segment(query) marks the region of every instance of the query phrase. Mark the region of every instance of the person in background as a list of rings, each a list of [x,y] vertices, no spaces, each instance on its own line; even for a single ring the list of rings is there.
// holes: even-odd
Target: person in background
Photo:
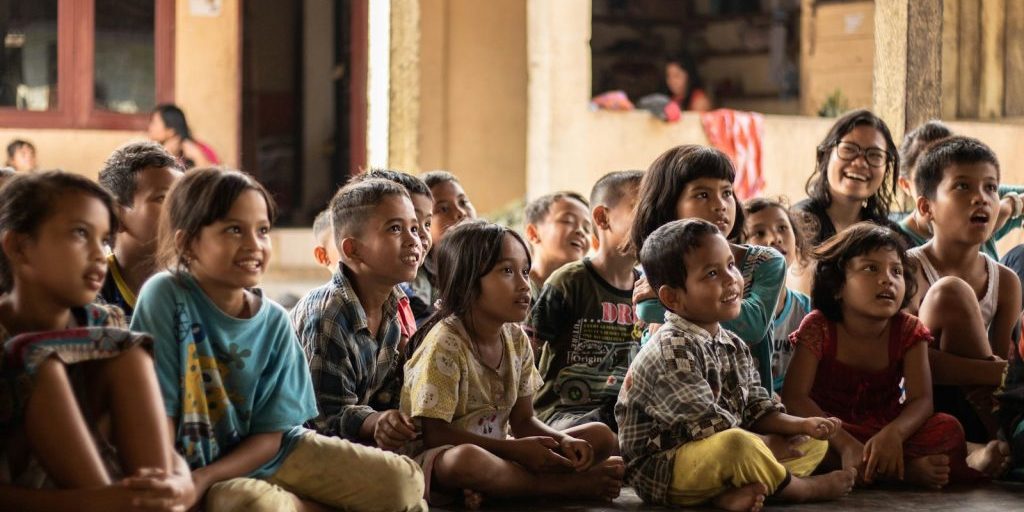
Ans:
[[[7,159],[5,165],[12,168],[18,172],[27,172],[37,170],[36,150],[33,144],[27,141],[20,139],[15,139],[8,144],[7,149]]]
[[[221,164],[218,156],[210,146],[193,138],[192,134],[183,111],[178,106],[171,104],[161,104],[154,109],[147,130],[149,138],[163,145],[167,151],[180,160],[182,167],[187,170],[198,167],[205,167]]]
[[[679,105],[681,110],[704,112],[712,109],[711,103],[704,90],[693,58],[687,55],[683,55],[671,59],[665,63],[665,76],[666,84],[671,100]]]

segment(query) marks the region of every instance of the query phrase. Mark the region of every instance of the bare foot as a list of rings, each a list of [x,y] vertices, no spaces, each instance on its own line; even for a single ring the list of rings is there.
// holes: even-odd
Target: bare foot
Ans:
[[[790,483],[777,494],[779,498],[788,501],[802,502],[813,501],[824,501],[836,499],[846,495],[852,490],[857,474],[856,468],[849,468],[842,470],[837,470],[826,474],[802,478],[792,477]]]
[[[1011,460],[1010,449],[1007,443],[999,440],[993,440],[986,445],[977,447],[968,454],[967,459],[968,466],[987,475],[991,478],[997,478],[1001,476],[1009,469]]]
[[[905,478],[907,482],[924,487],[934,489],[940,489],[948,483],[950,474],[949,457],[945,455],[930,455],[906,461]]]
[[[804,455],[803,451],[798,448],[810,438],[806,435],[799,435],[785,436],[777,434],[759,435],[777,460],[782,461],[793,459]]]
[[[728,490],[714,498],[713,503],[717,508],[733,512],[757,512],[761,510],[767,493],[767,487],[761,483],[756,482],[744,486]]]
[[[478,510],[482,506],[483,500],[483,494],[469,489],[464,489],[463,491],[465,508],[469,510]]]
[[[621,457],[615,456],[609,458],[602,462],[581,473],[567,475],[567,492],[572,495],[581,497],[594,498],[611,501],[619,496],[623,482],[625,466]]]

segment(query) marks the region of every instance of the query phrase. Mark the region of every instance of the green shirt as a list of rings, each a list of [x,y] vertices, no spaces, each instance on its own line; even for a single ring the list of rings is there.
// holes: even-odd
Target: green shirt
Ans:
[[[639,348],[639,332],[634,327],[634,312],[632,304],[632,290],[616,289],[599,275],[588,258],[563,266],[547,280],[526,322],[527,329],[537,342],[540,352],[538,366],[545,383],[533,398],[537,417],[549,423],[571,416],[577,417],[598,411],[597,417],[614,428],[613,408],[630,361]]]

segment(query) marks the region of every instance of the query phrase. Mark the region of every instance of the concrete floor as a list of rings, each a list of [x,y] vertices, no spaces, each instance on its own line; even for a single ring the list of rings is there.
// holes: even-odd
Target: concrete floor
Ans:
[[[1024,484],[1014,484],[998,482],[974,487],[952,488],[936,492],[920,491],[891,487],[858,490],[843,499],[831,502],[798,505],[770,503],[765,507],[769,510],[808,511],[844,511],[848,510],[954,512],[969,511],[976,512],[1007,512],[1024,510]],[[539,499],[531,501],[485,502],[482,510],[487,511],[576,512],[632,511],[645,510],[673,510],[667,508],[645,506],[632,490],[627,488],[617,500],[608,505],[583,502],[562,502],[555,504],[550,500]],[[460,508],[433,508],[438,511],[460,510]],[[715,510],[711,508],[689,508],[694,511]]]

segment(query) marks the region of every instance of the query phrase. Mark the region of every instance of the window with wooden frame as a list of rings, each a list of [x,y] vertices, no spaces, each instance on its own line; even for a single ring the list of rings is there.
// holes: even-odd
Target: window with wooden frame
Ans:
[[[146,127],[150,113],[158,103],[173,102],[173,89],[175,0],[0,0],[0,33],[3,37],[4,47],[0,59],[0,126],[7,128],[52,128],[141,130]]]

